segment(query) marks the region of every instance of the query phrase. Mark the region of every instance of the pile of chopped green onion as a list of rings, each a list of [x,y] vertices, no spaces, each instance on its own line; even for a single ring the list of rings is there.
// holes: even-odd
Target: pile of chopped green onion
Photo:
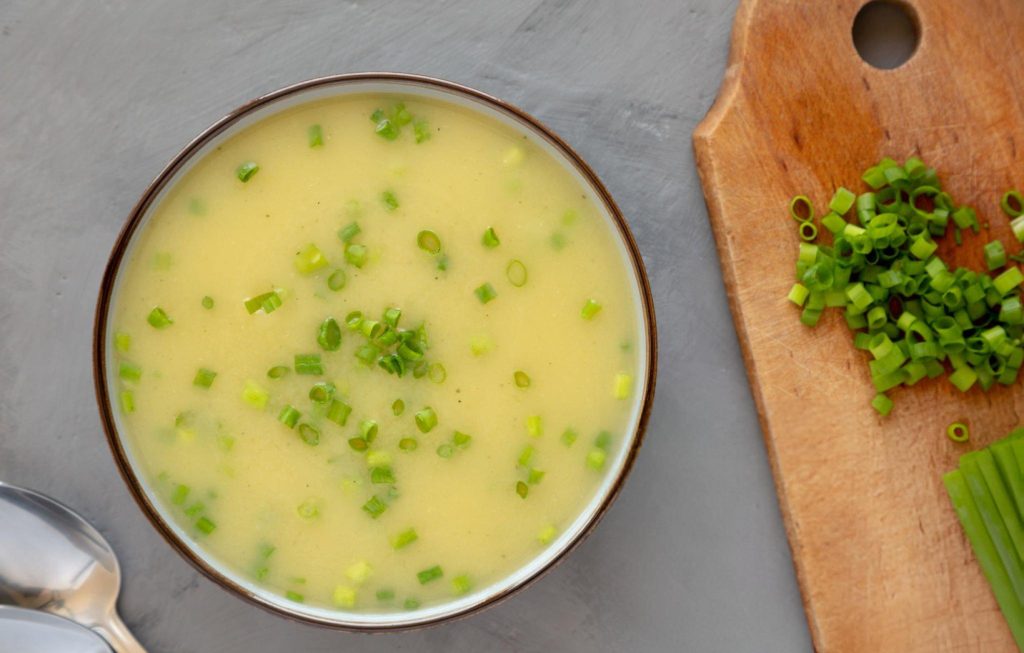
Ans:
[[[385,310],[380,321],[374,320],[357,311],[348,314],[345,319],[346,326],[352,331],[362,334],[365,342],[355,350],[355,357],[368,366],[376,365],[389,373],[402,377],[409,371],[416,378],[428,377],[438,383],[443,382],[446,376],[445,368],[439,363],[431,363],[424,357],[429,344],[424,324],[414,329],[406,329],[398,326],[402,313],[400,309],[392,307]]]
[[[385,139],[392,141],[398,139],[404,126],[412,124],[414,139],[417,144],[427,141],[432,136],[429,127],[425,119],[414,117],[402,102],[397,102],[389,112],[378,107],[371,115],[370,120],[375,124],[375,133]]]
[[[894,404],[885,393],[902,385],[912,386],[925,377],[935,378],[949,372],[949,381],[964,393],[976,384],[986,391],[995,383],[1009,385],[1015,382],[1024,359],[1024,315],[1020,289],[1024,275],[1016,265],[1010,265],[1003,244],[995,240],[984,247],[985,258],[989,271],[1006,268],[994,277],[962,268],[951,270],[937,254],[936,239],[945,235],[952,221],[957,243],[961,243],[961,230],[981,231],[975,210],[959,205],[943,190],[935,170],[914,157],[901,165],[888,157],[865,172],[862,178],[872,190],[858,195],[842,187],[837,190],[819,224],[832,235],[832,245],[816,243],[818,232],[810,199],[799,195],[790,202],[790,214],[797,222],[801,240],[796,268],[797,280],[787,298],[803,309],[800,322],[813,328],[826,308],[842,308],[857,348],[870,352],[869,370],[877,393],[871,404],[881,415],[888,415]],[[1002,202],[1018,239],[1024,242],[1024,219],[1019,218],[1018,192],[1010,191]]]
[[[959,468],[944,475],[943,481],[958,517],[1018,646],[1024,651],[1024,543],[1024,428],[1019,428],[986,449],[965,454],[960,459]]]

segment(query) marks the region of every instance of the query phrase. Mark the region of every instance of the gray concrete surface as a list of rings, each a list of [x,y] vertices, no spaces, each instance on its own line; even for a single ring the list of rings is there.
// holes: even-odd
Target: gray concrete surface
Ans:
[[[806,651],[810,644],[756,417],[726,302],[691,150],[690,133],[714,99],[724,67],[735,0],[612,0],[278,1],[0,0],[0,479],[36,488],[64,500],[92,520],[118,550],[127,576],[120,606],[126,621],[153,652],[375,651],[522,652]],[[570,559],[538,583],[495,608],[456,623],[410,633],[371,636],[329,631],[288,622],[240,601],[199,575],[164,543],[138,510],[116,472],[99,426],[91,379],[90,338],[96,291],[107,254],[129,209],[151,179],[184,143],[229,109],[263,92],[317,75],[360,70],[398,70],[445,77],[516,102],[554,128],[590,160],[629,218],[651,274],[661,330],[659,389],[645,448],[621,497],[598,529]]]

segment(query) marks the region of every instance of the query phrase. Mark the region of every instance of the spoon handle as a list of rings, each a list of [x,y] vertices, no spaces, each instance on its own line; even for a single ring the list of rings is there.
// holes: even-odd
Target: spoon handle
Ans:
[[[135,638],[121,619],[116,611],[111,611],[105,623],[96,625],[93,629],[107,641],[116,653],[146,653],[145,649]]]

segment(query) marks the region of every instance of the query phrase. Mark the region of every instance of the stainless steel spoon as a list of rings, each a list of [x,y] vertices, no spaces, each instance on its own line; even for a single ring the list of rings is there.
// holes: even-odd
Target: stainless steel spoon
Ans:
[[[99,633],[117,653],[146,653],[117,614],[116,603],[120,587],[120,568],[114,552],[102,535],[79,515],[62,504],[40,493],[0,482],[0,602],[49,612],[75,621]]]
[[[40,611],[10,606],[0,606],[0,644],[4,651],[14,651],[21,653],[110,653],[111,649],[103,639],[83,626],[61,617]]]

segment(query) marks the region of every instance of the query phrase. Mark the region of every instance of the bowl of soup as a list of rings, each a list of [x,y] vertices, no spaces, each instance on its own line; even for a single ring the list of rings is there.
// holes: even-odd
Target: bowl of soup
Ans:
[[[430,624],[477,610],[521,588],[565,556],[595,526],[621,487],[638,451],[653,397],[656,359],[654,308],[643,264],[626,222],[597,176],[567,144],[523,111],[475,90],[428,77],[374,73],[314,79],[261,97],[223,118],[194,140],[164,169],[135,206],[115,245],[101,286],[94,338],[94,367],[100,414],[116,463],[143,512],[171,545],[211,579],[252,602],[293,619],[349,629],[391,629]]]

